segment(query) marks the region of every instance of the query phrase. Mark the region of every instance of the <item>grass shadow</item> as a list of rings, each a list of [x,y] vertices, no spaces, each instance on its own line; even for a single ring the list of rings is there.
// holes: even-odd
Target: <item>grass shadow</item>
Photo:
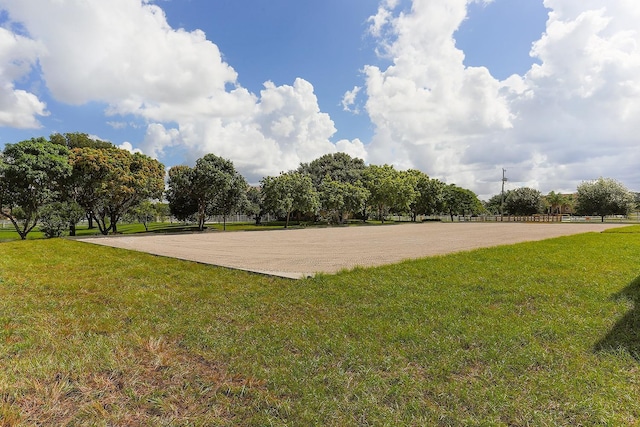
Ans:
[[[634,307],[620,319],[607,334],[593,347],[596,352],[602,351],[613,352],[622,350],[626,350],[634,359],[640,361],[640,275],[621,291],[613,295],[613,299],[619,300],[622,299],[630,301]]]

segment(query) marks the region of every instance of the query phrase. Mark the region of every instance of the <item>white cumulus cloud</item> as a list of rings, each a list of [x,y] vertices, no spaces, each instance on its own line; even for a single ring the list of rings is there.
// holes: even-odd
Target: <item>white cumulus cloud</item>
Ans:
[[[346,111],[351,112],[355,114],[359,114],[360,110],[356,104],[356,99],[359,92],[361,91],[362,87],[356,85],[352,90],[345,92],[342,101],[343,110]]]
[[[552,190],[573,191],[580,181],[600,176],[611,176],[640,191],[639,155],[636,149],[640,132],[640,37],[637,24],[640,20],[640,4],[623,0],[545,0],[544,4],[550,11],[545,34],[532,45],[531,56],[539,61],[525,75],[514,75],[503,81],[496,80],[485,67],[464,67],[464,53],[455,46],[454,34],[467,15],[468,0],[413,0],[411,12],[398,12],[383,3],[377,15],[370,20],[372,33],[380,35],[380,48],[393,63],[385,69],[366,65],[366,109],[377,131],[368,149],[370,162],[377,163],[392,161],[400,167],[418,167],[433,176],[468,187],[484,196],[498,192],[502,166],[507,167],[513,185],[531,185],[545,192]]]
[[[42,48],[39,44],[25,37],[17,35],[6,29],[0,27],[0,126],[5,126],[19,128],[36,128],[41,127],[37,116],[47,116],[46,104],[41,102],[36,95],[25,90],[16,88],[14,82],[21,79],[27,75],[35,63]]]
[[[388,25],[394,29],[381,43],[387,56],[393,59],[393,64],[384,70],[374,66],[365,67],[367,100],[366,109],[376,128],[376,133],[369,147],[369,154],[371,163],[386,163],[390,159],[400,167],[418,167],[431,175],[460,182],[467,167],[461,163],[466,151],[482,135],[511,128],[513,118],[500,85],[484,67],[467,67],[463,66],[464,54],[455,45],[453,35],[466,16],[467,4],[465,0],[435,0],[431,1],[414,1],[410,13],[399,13]],[[378,20],[374,19],[372,32],[377,33]],[[388,10],[381,13],[385,16],[392,12]]]
[[[137,144],[145,153],[162,158],[168,150],[184,152],[185,159],[190,162],[209,152],[231,159],[242,172],[254,181],[265,175],[297,167],[299,163],[338,150],[330,139],[336,131],[333,122],[326,113],[321,112],[312,84],[303,79],[297,79],[290,85],[277,86],[269,81],[257,96],[238,84],[236,71],[224,61],[216,44],[207,39],[205,32],[174,29],[169,25],[161,7],[145,0],[87,0],[80,2],[76,0],[0,0],[0,7],[8,11],[10,20],[23,26],[29,36],[23,40],[41,48],[37,53],[25,58],[30,60],[27,72],[38,59],[44,80],[55,99],[66,103],[81,105],[91,102],[104,103],[106,116],[137,116],[149,122],[144,140]],[[125,122],[112,119],[107,122],[117,126]],[[134,144],[127,142],[125,147],[135,149]],[[16,36],[6,31],[2,35]],[[43,108],[31,115],[44,112]]]
[[[128,151],[131,153],[142,153],[142,151],[140,149],[134,148],[132,144],[130,142],[126,141],[119,145],[118,144],[118,148]]]

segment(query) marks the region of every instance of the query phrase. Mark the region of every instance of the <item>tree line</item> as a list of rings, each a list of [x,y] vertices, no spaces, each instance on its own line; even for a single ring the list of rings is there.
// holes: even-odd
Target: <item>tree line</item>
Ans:
[[[539,191],[533,188],[525,187],[509,190],[503,194],[496,194],[485,203],[486,211],[493,214],[517,215],[554,214],[563,214],[566,210],[577,215],[600,216],[602,221],[608,215],[627,215],[631,212],[640,208],[640,193],[634,193],[630,191],[621,183],[613,179],[601,177],[595,180],[583,182],[577,186],[576,192],[572,194],[563,194],[552,191],[545,196]]]
[[[451,215],[473,215],[483,211],[482,203],[472,191],[431,178],[419,170],[398,171],[392,166],[365,165],[362,159],[354,158],[344,153],[335,153],[322,156],[309,163],[302,163],[297,169],[281,173],[277,176],[265,176],[258,187],[249,187],[244,179],[233,167],[232,163],[213,154],[209,154],[198,160],[193,168],[182,165],[173,167],[169,170],[166,196],[172,215],[181,220],[194,220],[202,230],[207,217],[221,215],[224,223],[228,215],[239,212],[253,216],[258,225],[267,212],[283,219],[287,228],[292,217],[340,224],[351,218],[364,220],[375,218],[383,222],[389,214],[410,214],[414,220],[419,216],[445,212]]]
[[[85,217],[91,227],[97,226],[102,234],[116,233],[118,223],[123,216],[146,200],[163,198],[165,169],[163,163],[139,153],[131,153],[106,142],[92,139],[81,133],[53,134],[49,140],[42,137],[6,145],[0,156],[0,214],[11,222],[22,239],[38,225],[48,238],[60,236],[66,228],[71,235],[75,235],[75,225]]]
[[[421,215],[445,214],[451,217],[489,213],[498,214],[527,215],[548,211],[567,203],[574,203],[577,212],[592,215],[626,214],[635,206],[634,195],[616,181],[604,178],[581,184],[574,198],[552,192],[546,196],[532,188],[520,188],[493,197],[485,204],[470,190],[434,179],[416,169],[401,171],[389,165],[366,165],[362,159],[354,158],[345,153],[326,154],[308,163],[301,163],[297,169],[262,178],[259,186],[250,186],[231,161],[210,153],[197,160],[194,167],[181,165],[170,168],[165,186],[165,167],[161,162],[139,153],[132,153],[82,133],[52,134],[48,140],[42,137],[6,145],[0,156],[0,214],[11,222],[22,239],[38,225],[47,237],[60,236],[66,230],[74,236],[76,224],[86,218],[90,228],[97,227],[102,234],[117,233],[117,225],[126,214],[147,226],[158,213],[156,208],[165,206],[151,201],[168,200],[168,213],[179,220],[196,222],[201,231],[210,216],[222,216],[225,229],[227,216],[238,213],[252,216],[258,225],[265,214],[273,214],[283,219],[286,229],[292,217],[340,224],[351,218],[365,221],[371,217],[382,221],[390,214],[410,215],[414,222]]]

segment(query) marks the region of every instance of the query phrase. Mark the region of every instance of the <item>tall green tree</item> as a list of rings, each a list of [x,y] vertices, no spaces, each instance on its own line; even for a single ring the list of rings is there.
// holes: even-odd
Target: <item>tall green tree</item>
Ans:
[[[169,204],[170,213],[176,218],[181,221],[187,221],[198,214],[198,201],[193,191],[193,182],[194,171],[191,167],[184,165],[178,165],[170,168],[168,172],[168,177],[167,188],[165,196]]]
[[[183,221],[193,215],[197,216],[199,230],[204,230],[205,220],[212,215],[222,215],[226,229],[226,217],[235,210],[240,210],[246,196],[247,184],[245,180],[236,170],[231,161],[212,154],[208,154],[197,160],[194,169],[184,165],[172,167],[169,171],[168,189],[166,195],[172,214]]]
[[[483,203],[484,209],[488,212],[493,215],[500,215],[503,209],[503,198],[502,194],[497,194],[492,196],[489,200]],[[508,191],[506,194],[508,195]]]
[[[289,172],[283,173],[276,177],[265,177],[261,182],[265,206],[269,212],[286,217],[285,228],[288,228],[290,217],[292,212],[297,211],[304,214],[315,214],[320,206],[318,194],[314,187],[310,177],[297,172]]]
[[[258,187],[250,187],[247,191],[245,201],[244,199],[244,204],[241,209],[244,214],[253,217],[256,225],[261,225],[262,216],[266,213],[262,195],[262,189]]]
[[[505,211],[512,215],[531,215],[540,213],[544,210],[543,198],[541,192],[535,189],[527,187],[522,187],[510,191],[506,197],[504,203],[504,207]]]
[[[627,215],[635,207],[635,197],[624,185],[614,179],[601,177],[596,180],[583,182],[577,187],[576,204],[576,210],[579,215],[596,215],[601,217],[601,221],[604,222],[604,217],[608,215]]]
[[[210,205],[210,213],[214,215],[219,215],[223,217],[223,230],[226,230],[226,222],[229,215],[239,212],[246,203],[248,185],[243,176],[236,172],[232,173],[234,174],[229,175],[221,185],[214,199]]]
[[[451,184],[444,187],[443,200],[444,198],[444,207],[453,222],[454,215],[462,215],[464,218],[467,214],[471,215],[481,213],[484,209],[476,194],[470,190]]]
[[[412,221],[416,221],[418,215],[430,215],[440,211],[442,209],[443,199],[444,184],[440,181],[436,179],[430,179],[426,173],[413,169],[406,171],[415,177],[415,195],[410,205]]]
[[[128,210],[144,200],[161,198],[164,190],[164,178],[165,174],[164,165],[156,160],[139,153],[132,153],[115,147],[103,149],[84,147],[71,150],[71,162],[76,179],[83,184],[77,197],[78,203],[90,213],[97,224],[102,234],[117,233],[117,223]]]
[[[343,182],[334,180],[328,176],[320,183],[319,192],[319,196],[321,209],[327,212],[334,222],[343,223],[345,214],[350,213],[359,213],[365,208],[367,200],[369,196],[369,191],[358,181],[354,184],[347,182]]]
[[[396,171],[393,166],[387,165],[380,166],[376,165],[370,165],[364,172],[364,185],[370,194],[368,204],[376,210],[378,219],[383,222],[386,215],[390,212],[402,213],[409,212],[411,203],[413,202],[415,195],[415,178],[411,173]]]
[[[62,134],[56,133],[51,135],[50,139],[52,143],[67,147],[69,150],[86,148],[99,149],[116,149],[116,147],[111,143],[91,138],[88,134],[84,133],[75,132]],[[86,205],[86,203],[81,203],[81,197],[87,197],[87,191],[91,190],[91,185],[87,186],[87,178],[90,182],[95,177],[84,175],[87,170],[81,171],[75,168],[73,174],[65,181],[64,192],[61,196],[61,201],[67,203],[68,206],[74,206],[77,204]],[[76,225],[81,218],[76,219],[75,215],[70,215],[69,231],[70,235],[74,236],[76,231]],[[88,219],[88,225],[90,229],[95,228],[93,215],[89,210],[83,214]]]
[[[42,207],[56,199],[61,193],[63,182],[71,173],[71,167],[69,163],[69,152],[66,147],[52,143],[43,138],[36,138],[13,144],[6,144],[0,159],[0,215],[9,219],[22,239],[26,239],[27,235],[37,225]]]

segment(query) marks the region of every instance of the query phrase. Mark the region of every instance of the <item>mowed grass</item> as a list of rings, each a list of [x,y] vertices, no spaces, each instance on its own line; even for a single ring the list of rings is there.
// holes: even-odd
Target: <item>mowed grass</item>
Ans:
[[[298,281],[274,278],[59,239],[1,243],[0,247],[0,425],[288,425],[295,426],[408,425],[638,425],[640,419],[640,234],[638,228],[628,233],[592,233],[412,261],[385,267],[355,270]]]

